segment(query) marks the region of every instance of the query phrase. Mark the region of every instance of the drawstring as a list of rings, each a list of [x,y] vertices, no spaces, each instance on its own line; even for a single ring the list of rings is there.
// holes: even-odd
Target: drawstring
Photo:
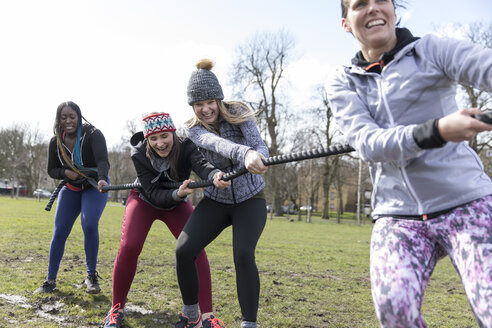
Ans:
[[[372,63],[373,64],[368,65],[365,69],[366,71],[370,71],[371,69],[375,67],[379,67],[382,70],[385,66],[384,60],[381,59],[380,61]]]
[[[162,171],[150,182],[153,183],[154,183],[158,181],[161,176],[163,171]]]

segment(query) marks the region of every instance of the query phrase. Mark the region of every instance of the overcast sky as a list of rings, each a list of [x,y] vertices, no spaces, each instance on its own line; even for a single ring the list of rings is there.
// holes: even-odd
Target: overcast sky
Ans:
[[[292,106],[301,109],[309,102],[315,85],[322,83],[335,67],[348,61],[358,48],[355,39],[341,29],[340,0],[260,0],[239,1],[211,0],[205,1],[185,0],[1,0],[0,5],[0,108],[2,115],[0,127],[9,127],[16,123],[26,123],[41,130],[47,137],[51,137],[56,108],[62,101],[71,100],[80,105],[83,116],[105,133],[109,148],[119,143],[121,137],[126,131],[126,121],[141,118],[143,114],[154,111],[170,112],[178,127],[193,114],[186,100],[186,88],[189,77],[198,59],[205,57],[213,59],[216,63],[214,71],[223,86],[226,100],[232,98],[228,77],[236,47],[250,38],[257,32],[276,32],[282,29],[292,35],[296,43],[292,62],[286,74],[291,86],[290,99]],[[407,9],[399,12],[402,26],[407,27],[417,36],[433,32],[436,26],[449,25],[456,23],[466,24],[477,21],[491,22],[492,0],[451,1],[447,0],[407,0]]]

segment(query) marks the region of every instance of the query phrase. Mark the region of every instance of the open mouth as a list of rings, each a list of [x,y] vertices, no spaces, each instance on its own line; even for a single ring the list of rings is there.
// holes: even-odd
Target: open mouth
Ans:
[[[215,113],[211,112],[207,114],[202,114],[203,119],[206,120],[213,119],[214,115],[214,114]]]
[[[157,152],[162,153],[166,153],[168,149],[168,147],[163,147],[165,148],[156,148]]]
[[[377,26],[384,26],[386,24],[384,20],[380,19],[376,19],[378,20],[373,20],[369,22],[366,24],[366,28],[371,28]]]

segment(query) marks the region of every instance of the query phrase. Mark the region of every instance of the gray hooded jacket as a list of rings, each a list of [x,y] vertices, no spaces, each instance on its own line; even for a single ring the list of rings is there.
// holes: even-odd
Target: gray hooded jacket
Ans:
[[[231,124],[219,117],[219,130],[218,134],[213,133],[201,126],[195,126],[188,130],[188,137],[197,145],[199,149],[204,155],[206,160],[222,171],[227,173],[232,171],[236,171],[244,167],[244,158],[247,151],[252,149],[262,154],[263,156],[268,157],[268,149],[263,141],[254,121],[250,120],[239,124]],[[229,204],[235,204],[240,203],[251,198],[258,193],[265,187],[265,183],[261,175],[253,174],[249,172],[232,180],[231,187],[224,189],[206,187],[204,191],[205,196],[222,203]],[[239,106],[225,106],[232,112],[241,110]]]
[[[362,159],[369,162],[371,176],[374,187],[372,198],[373,214],[375,218],[388,215],[421,215],[449,209],[492,193],[492,182],[485,173],[478,155],[464,142],[449,142],[442,147],[424,150],[418,146],[412,135],[416,126],[432,119],[443,117],[459,109],[455,99],[457,82],[468,84],[483,91],[492,92],[492,51],[462,40],[446,39],[428,35],[403,47],[383,69],[380,74],[368,72],[357,66],[344,66],[337,73],[327,87],[330,104],[336,119],[349,144],[354,147]]]

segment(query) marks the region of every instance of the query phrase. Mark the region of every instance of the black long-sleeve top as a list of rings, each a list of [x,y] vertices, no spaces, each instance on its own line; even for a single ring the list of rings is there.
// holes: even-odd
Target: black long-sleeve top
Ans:
[[[81,144],[81,153],[82,165],[87,168],[97,168],[97,172],[91,172],[87,174],[95,179],[107,181],[110,165],[108,159],[108,155],[105,138],[101,131],[89,124],[84,124],[82,129]],[[58,179],[66,179],[65,170],[70,168],[65,162],[57,145],[56,136],[51,139],[49,146],[47,171],[51,178]],[[73,186],[80,187],[82,183],[73,181],[69,181]],[[70,157],[72,155],[69,149],[64,146],[67,153]]]
[[[141,185],[140,193],[144,196],[143,199],[159,209],[171,209],[185,200],[175,196],[176,190],[162,187],[160,183],[171,181],[167,174],[160,174],[153,166],[150,160],[146,155],[147,140],[143,138],[143,133],[139,132],[132,137],[131,142],[132,146],[134,146],[131,157],[135,167],[138,179]],[[206,161],[204,157],[193,142],[187,138],[181,141],[181,146],[179,158],[178,178],[177,181],[181,182],[189,178],[192,170],[203,180],[211,179],[217,170],[213,165]],[[159,175],[159,179],[155,180]]]

